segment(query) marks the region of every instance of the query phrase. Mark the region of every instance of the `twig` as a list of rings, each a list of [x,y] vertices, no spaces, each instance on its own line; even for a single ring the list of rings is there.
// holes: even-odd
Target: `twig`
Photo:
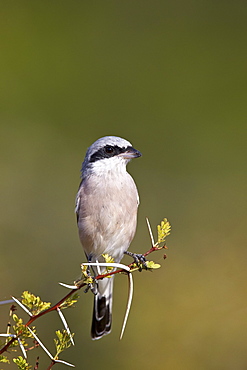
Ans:
[[[34,370],[38,370],[39,364],[39,357],[37,357],[35,365]]]
[[[49,366],[48,366],[47,370],[49,370],[57,363],[54,361],[53,360]]]

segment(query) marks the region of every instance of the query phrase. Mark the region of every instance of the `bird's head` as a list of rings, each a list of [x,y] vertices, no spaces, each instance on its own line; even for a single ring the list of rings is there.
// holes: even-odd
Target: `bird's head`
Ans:
[[[95,173],[99,174],[114,170],[126,171],[126,166],[129,161],[134,158],[140,157],[141,153],[133,147],[130,142],[122,138],[114,136],[106,136],[101,138],[96,141],[88,148],[82,167],[82,172],[84,176],[88,173]]]

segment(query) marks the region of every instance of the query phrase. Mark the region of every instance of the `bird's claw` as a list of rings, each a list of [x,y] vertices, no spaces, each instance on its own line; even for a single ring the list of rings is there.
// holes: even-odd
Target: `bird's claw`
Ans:
[[[84,293],[87,293],[89,290],[90,289],[93,294],[96,295],[98,292],[97,283],[95,282],[93,283],[89,283],[84,291]]]
[[[95,277],[91,276],[91,274],[89,270],[88,273],[87,271],[88,277],[90,282],[87,283],[87,286],[85,290],[84,289],[84,293],[87,293],[89,290],[89,288],[94,295],[96,295],[98,293],[97,280],[96,282]]]
[[[142,271],[143,266],[146,270],[147,269],[146,260],[145,256],[142,254],[138,254],[127,251],[126,250],[125,254],[128,255],[134,259],[134,263],[138,266],[140,272],[141,271]]]

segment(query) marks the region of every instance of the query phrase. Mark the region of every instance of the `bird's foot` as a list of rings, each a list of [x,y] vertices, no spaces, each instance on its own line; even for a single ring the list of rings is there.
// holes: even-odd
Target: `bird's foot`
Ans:
[[[93,278],[95,277],[91,277],[91,278],[93,281],[93,283],[88,283],[88,284],[85,290],[84,289],[84,293],[87,293],[89,290],[90,289],[93,294],[96,295],[98,292],[98,286],[97,281]]]
[[[87,281],[87,286],[85,290],[84,289],[84,293],[87,293],[89,290],[90,289],[93,294],[96,295],[98,292],[98,284],[96,279],[95,281],[95,277],[91,275],[91,270],[89,265],[88,265],[83,273]],[[87,256],[88,262],[92,262],[92,256],[91,254]],[[85,268],[85,265],[84,266]]]
[[[140,272],[141,270],[142,272],[142,268],[143,268],[147,269],[146,260],[145,256],[143,254],[139,254],[133,253],[129,251],[126,251],[123,253],[133,258],[134,259],[134,263],[138,266]]]

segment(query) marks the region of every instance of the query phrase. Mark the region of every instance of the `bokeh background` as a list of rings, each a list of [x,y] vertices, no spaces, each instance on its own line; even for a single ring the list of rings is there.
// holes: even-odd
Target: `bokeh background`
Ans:
[[[14,1],[1,1],[0,21],[1,67],[0,148],[1,177],[0,186],[0,234],[1,246],[0,275],[1,283],[0,300],[8,299],[12,295],[19,298],[23,290],[28,290],[54,303],[67,292],[57,282],[72,283],[80,274],[80,262],[85,260],[78,238],[74,212],[74,201],[79,182],[81,164],[87,147],[99,137],[107,135],[123,136],[144,154],[141,158],[130,163],[129,170],[138,185],[141,200],[137,233],[130,250],[143,253],[151,246],[144,217],[149,217],[154,231],[161,219],[167,217],[172,225],[172,233],[167,240],[168,258],[164,261],[162,251],[152,256],[155,261],[162,264],[162,268],[154,272],[136,273],[134,301],[124,338],[120,343],[119,337],[127,296],[127,281],[123,275],[116,278],[112,334],[94,343],[90,338],[92,295],[83,293],[76,307],[67,311],[66,316],[75,335],[76,346],[63,353],[62,358],[76,365],[76,369],[191,369],[247,369],[247,293],[246,203],[247,65],[247,5],[245,1],[180,0],[104,1]],[[41,338],[54,354],[53,333],[62,326],[55,314],[49,314],[37,323]],[[0,332],[6,331],[9,306],[0,306]],[[29,356],[34,367],[36,354],[40,355],[40,369],[48,368],[49,360],[40,350]],[[13,365],[2,365],[3,369],[16,369]],[[61,370],[64,365],[55,365]]]

